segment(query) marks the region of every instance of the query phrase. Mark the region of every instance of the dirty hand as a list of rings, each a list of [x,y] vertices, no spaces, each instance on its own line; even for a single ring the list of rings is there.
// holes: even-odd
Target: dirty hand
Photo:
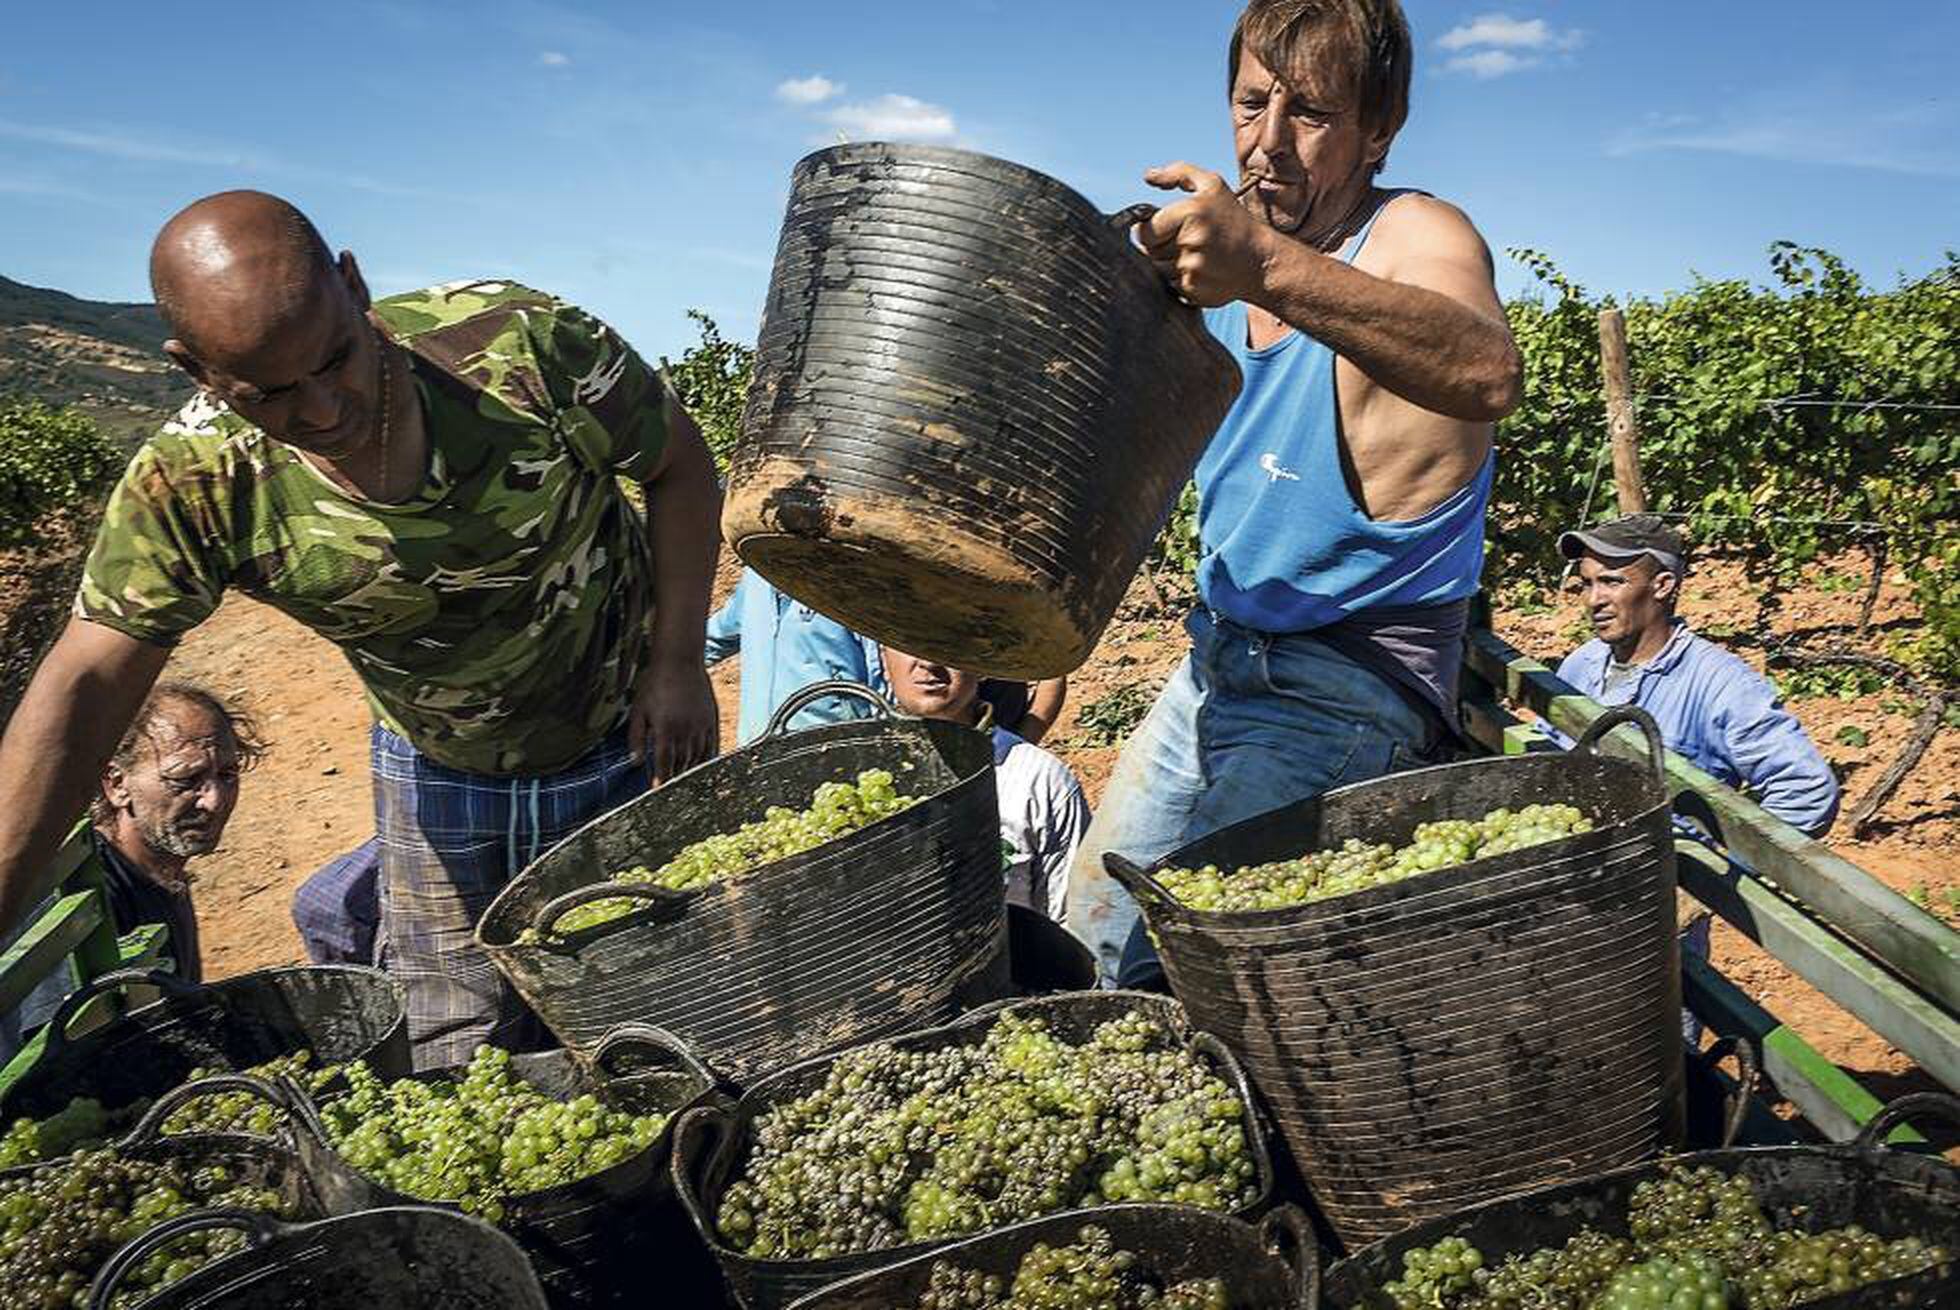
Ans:
[[[1254,298],[1260,288],[1274,233],[1245,209],[1221,176],[1187,163],[1179,162],[1147,170],[1143,178],[1154,187],[1191,192],[1193,198],[1164,207],[1136,228],[1143,251],[1184,299],[1205,308]]]
[[[673,664],[649,663],[637,680],[628,722],[628,745],[634,759],[646,763],[656,785],[715,756],[719,745],[719,718],[713,691],[704,667],[698,662]]]

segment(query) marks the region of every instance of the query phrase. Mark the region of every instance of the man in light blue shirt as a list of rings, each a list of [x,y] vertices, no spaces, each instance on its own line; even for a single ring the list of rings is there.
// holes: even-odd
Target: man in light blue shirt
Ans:
[[[762,733],[776,709],[803,687],[829,679],[857,682],[885,695],[887,689],[879,645],[779,591],[753,570],[745,568],[734,592],[706,624],[705,659],[711,665],[735,655],[741,656],[738,741],[746,745]],[[789,726],[798,730],[865,716],[870,711],[862,701],[845,697],[825,697],[799,711]]]
[[[1688,567],[1681,538],[1654,515],[1633,515],[1584,531],[1567,532],[1559,539],[1560,552],[1577,563],[1596,637],[1560,663],[1558,677],[1608,707],[1635,703],[1653,715],[1668,747],[1728,786],[1747,792],[1767,811],[1814,838],[1824,834],[1836,816],[1841,791],[1835,775],[1793,715],[1780,706],[1773,685],[1740,658],[1692,632],[1676,614],[1680,586]]]

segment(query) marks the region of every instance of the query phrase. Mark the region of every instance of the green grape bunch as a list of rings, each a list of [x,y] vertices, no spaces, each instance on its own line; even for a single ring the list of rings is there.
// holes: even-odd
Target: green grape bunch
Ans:
[[[1517,810],[1495,808],[1479,820],[1437,820],[1418,825],[1410,842],[1400,847],[1348,838],[1342,845],[1290,859],[1224,871],[1214,865],[1161,870],[1154,876],[1181,903],[1198,910],[1233,912],[1273,910],[1337,897],[1593,830],[1594,821],[1573,805],[1532,803]]]
[[[233,1167],[215,1164],[192,1168],[174,1160],[151,1161],[101,1149],[88,1150],[20,1177],[0,1180],[0,1310],[78,1310],[88,1304],[88,1288],[99,1269],[118,1249],[164,1221],[195,1210],[217,1207],[258,1210],[285,1218],[294,1218],[292,1207],[269,1188],[241,1181]],[[233,1230],[217,1230],[184,1235],[148,1256],[123,1278],[113,1305],[131,1307],[212,1260],[244,1249],[244,1235]]]
[[[1001,1014],[977,1044],[922,1051],[877,1044],[847,1052],[832,1063],[822,1086],[756,1117],[749,1157],[717,1208],[717,1229],[727,1246],[757,1259],[825,1258],[964,1234],[1056,1212],[1120,1201],[1171,1201],[1230,1211],[1249,1203],[1256,1191],[1256,1167],[1238,1094],[1156,1020],[1138,1011],[1107,1021],[1079,1044],[1057,1038],[1041,1017]]]
[[[1774,1227],[1749,1179],[1706,1166],[1692,1168],[1670,1163],[1658,1177],[1639,1183],[1629,1197],[1625,1238],[1585,1228],[1561,1245],[1513,1255],[1493,1264],[1460,1237],[1404,1253],[1402,1277],[1386,1285],[1372,1305],[1401,1310],[1786,1310],[1863,1287],[1923,1272],[1953,1258],[1947,1249],[1912,1235],[1888,1241],[1856,1225],[1814,1233]]]
[[[112,1115],[95,1098],[74,1098],[66,1107],[45,1119],[19,1118],[0,1137],[0,1170],[55,1159],[75,1151],[105,1144],[118,1130],[122,1116]]]
[[[1090,1224],[1079,1230],[1076,1243],[1057,1247],[1038,1242],[1022,1258],[1011,1280],[942,1260],[934,1262],[923,1298],[903,1310],[1229,1310],[1225,1283],[1219,1279],[1191,1279],[1166,1286],[1150,1274],[1135,1254],[1118,1248],[1106,1229]]]
[[[227,1133],[272,1136],[285,1121],[285,1113],[274,1104],[248,1091],[207,1093],[188,1099],[167,1116],[161,1130],[166,1134]],[[312,1051],[303,1049],[248,1068],[242,1072],[277,1085],[282,1078],[289,1078],[313,1095],[325,1091],[341,1073],[344,1066],[331,1063],[314,1068]],[[223,1069],[202,1067],[192,1071],[185,1082],[193,1082],[225,1073]]]
[[[145,1097],[112,1112],[94,1098],[78,1097],[53,1115],[38,1121],[26,1116],[16,1120],[0,1137],[0,1168],[43,1162],[80,1150],[101,1147],[134,1125],[153,1102]],[[249,1092],[216,1092],[188,1099],[167,1116],[160,1130],[165,1134],[220,1133],[271,1136],[279,1129],[285,1116],[274,1104]],[[330,1085],[342,1067],[330,1064],[313,1069],[311,1051],[301,1050],[249,1068],[243,1072],[272,1082],[287,1075],[316,1095]],[[198,1067],[182,1081],[187,1083],[229,1072],[220,1068]]]
[[[609,1107],[589,1093],[561,1101],[546,1095],[515,1074],[508,1051],[480,1046],[460,1078],[384,1082],[362,1061],[346,1066],[348,1091],[321,1106],[321,1120],[333,1147],[351,1168],[393,1191],[416,1199],[452,1203],[495,1224],[505,1217],[510,1199],[569,1184],[612,1168],[653,1145],[668,1121],[665,1114],[636,1115]]]
[[[825,782],[817,787],[808,807],[800,811],[781,806],[768,807],[762,819],[690,844],[657,869],[641,865],[614,873],[611,881],[656,886],[675,891],[689,891],[736,879],[758,868],[832,842],[915,805],[919,799],[898,794],[893,773],[881,768],[861,771],[853,782]],[[622,918],[644,904],[626,896],[602,899],[567,911],[553,925],[554,935],[565,936]],[[535,943],[536,934],[528,931],[520,940]]]

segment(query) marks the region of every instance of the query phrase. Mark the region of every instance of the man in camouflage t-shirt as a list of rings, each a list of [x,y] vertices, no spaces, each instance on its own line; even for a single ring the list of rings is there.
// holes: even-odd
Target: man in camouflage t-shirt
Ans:
[[[509,282],[461,283],[370,303],[351,255],[333,261],[304,216],[275,198],[241,191],[201,200],[167,224],[152,257],[152,282],[175,335],[165,350],[201,384],[199,396],[137,453],[110,499],[69,624],[0,743],[0,784],[16,802],[0,820],[0,928],[40,894],[32,882],[75,805],[70,778],[92,778],[174,643],[235,588],[280,608],[341,647],[363,682],[374,713],[377,821],[383,847],[381,961],[407,985],[418,1065],[461,1059],[482,1039],[522,1040],[522,1011],[470,939],[475,920],[512,872],[584,821],[645,788],[647,768],[663,777],[713,755],[716,717],[700,654],[719,509],[713,467],[699,433],[659,378],[607,327],[563,302]],[[646,522],[621,493],[622,478],[646,489]]]

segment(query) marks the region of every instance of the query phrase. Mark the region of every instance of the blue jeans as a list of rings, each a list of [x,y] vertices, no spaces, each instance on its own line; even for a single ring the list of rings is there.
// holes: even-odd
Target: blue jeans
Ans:
[[[1251,632],[1199,608],[1186,621],[1192,647],[1123,751],[1070,872],[1067,927],[1096,954],[1101,982],[1109,987],[1153,963],[1134,902],[1104,871],[1103,854],[1112,850],[1146,865],[1219,828],[1335,787],[1430,763],[1440,748],[1441,727],[1380,676],[1308,634],[1276,635]]]

